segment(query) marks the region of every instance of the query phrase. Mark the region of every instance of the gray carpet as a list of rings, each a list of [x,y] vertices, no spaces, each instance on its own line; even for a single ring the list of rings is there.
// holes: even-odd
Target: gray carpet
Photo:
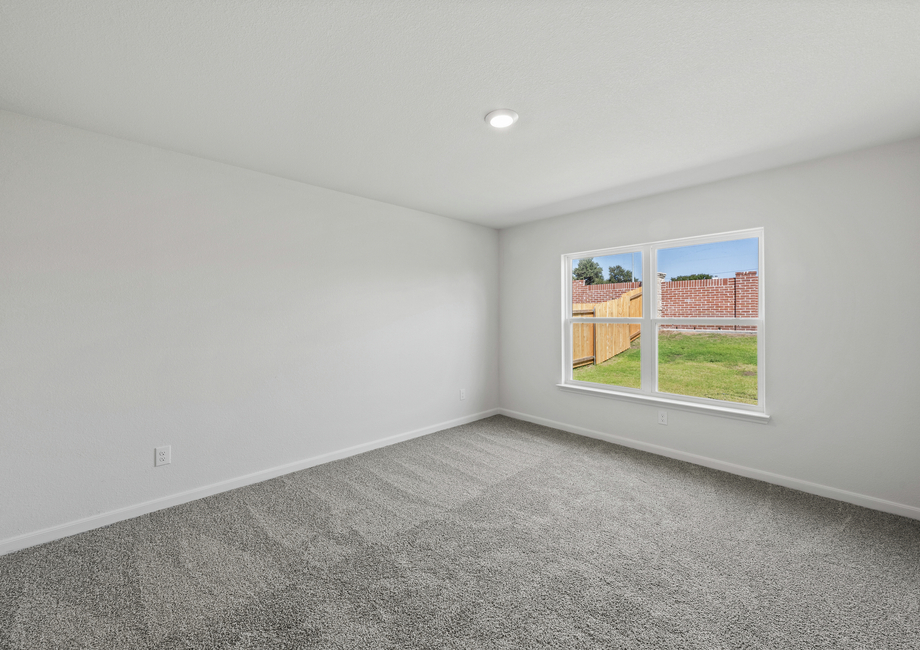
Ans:
[[[0,557],[0,648],[706,648],[920,648],[920,523],[499,416]]]

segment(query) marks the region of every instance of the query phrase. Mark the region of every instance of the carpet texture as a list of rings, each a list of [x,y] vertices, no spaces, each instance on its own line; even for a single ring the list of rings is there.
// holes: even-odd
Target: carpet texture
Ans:
[[[589,648],[712,649],[920,648],[920,523],[531,424],[498,416],[0,557],[0,648],[439,648]]]

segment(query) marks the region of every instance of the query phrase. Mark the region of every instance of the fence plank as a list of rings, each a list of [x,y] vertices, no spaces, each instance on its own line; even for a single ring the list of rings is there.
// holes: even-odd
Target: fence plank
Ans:
[[[609,358],[609,354],[607,342],[607,332],[608,326],[604,324],[597,324],[595,336],[595,363],[601,363]],[[607,317],[608,313],[607,308],[609,303],[596,303],[596,317]]]
[[[578,359],[580,365],[584,365],[588,357],[593,357],[593,363],[599,364],[629,349],[632,341],[639,335],[640,324],[585,324],[573,326],[573,360]],[[620,317],[642,317],[642,289],[638,288],[622,294],[620,298],[602,303],[581,303],[573,304],[573,316]]]
[[[629,308],[629,316],[640,318],[642,317],[642,308],[643,302],[641,288],[635,294],[630,297]],[[640,324],[630,324],[629,330],[630,342],[640,335]]]
[[[595,328],[594,324],[586,323],[588,324],[573,324],[572,336],[573,352],[573,367],[584,365],[595,361]],[[573,304],[573,316],[591,316],[595,315],[595,305],[590,303]]]

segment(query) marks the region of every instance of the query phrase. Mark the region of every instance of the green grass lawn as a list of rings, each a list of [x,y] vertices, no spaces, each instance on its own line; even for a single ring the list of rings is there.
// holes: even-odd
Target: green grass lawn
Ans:
[[[589,365],[574,369],[573,376],[575,380],[635,388],[639,388],[641,383],[640,356],[640,350],[639,345],[640,337],[635,340],[629,349],[598,365]]]
[[[757,336],[738,336],[718,334],[687,334],[663,331],[659,339],[659,390],[664,392],[751,404],[757,404]],[[599,365],[591,365],[573,370],[575,380],[636,388],[640,388],[640,348],[638,338],[630,349]]]

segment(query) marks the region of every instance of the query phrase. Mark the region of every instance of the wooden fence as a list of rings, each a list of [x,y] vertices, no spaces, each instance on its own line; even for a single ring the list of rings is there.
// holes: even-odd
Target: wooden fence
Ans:
[[[639,336],[640,324],[601,324],[588,323],[573,325],[573,368],[591,364],[599,364],[628,349],[632,341]],[[573,304],[573,317],[633,317],[638,318],[642,316],[642,288],[626,292],[618,299],[600,303],[581,303]]]

